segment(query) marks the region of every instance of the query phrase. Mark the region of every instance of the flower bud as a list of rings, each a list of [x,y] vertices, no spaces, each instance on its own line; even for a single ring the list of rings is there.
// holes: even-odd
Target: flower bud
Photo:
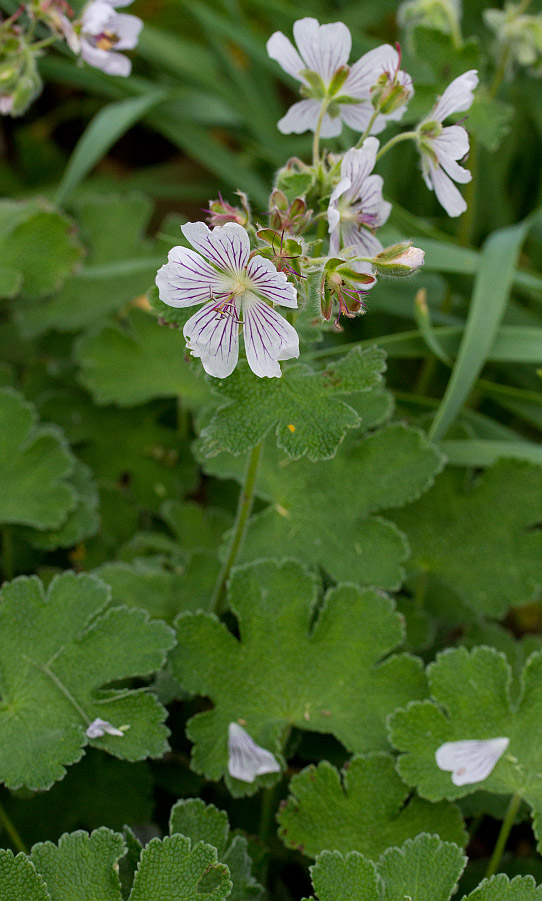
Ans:
[[[371,101],[374,108],[379,110],[380,114],[389,115],[408,102],[413,93],[412,87],[409,82],[400,80],[397,72],[391,78],[389,72],[383,72],[378,78],[377,82],[371,89]]]
[[[338,94],[350,74],[350,66],[344,65],[337,69],[332,78],[328,88],[328,92],[329,96],[333,97]]]
[[[250,210],[247,195],[240,191],[236,191],[241,201],[241,207],[235,207],[223,199],[219,192],[219,199],[209,201],[208,217],[208,221],[211,226],[221,226],[227,223],[232,222],[245,226],[250,220]]]
[[[423,265],[424,261],[425,252],[418,248],[412,246],[411,242],[394,245],[386,248],[374,257],[373,264],[378,274],[389,275],[395,277],[402,277],[410,275],[419,269]]]
[[[338,258],[329,258],[325,265],[320,290],[321,301],[320,308],[321,315],[326,321],[330,320],[333,310],[336,312],[335,327],[340,330],[339,320],[341,315],[352,318],[365,312],[364,300],[365,294],[376,282],[375,276],[367,272],[367,264]]]
[[[461,15],[461,0],[405,0],[399,7],[397,13],[397,19],[400,26],[411,29],[420,26],[425,28],[437,30],[443,33],[450,34],[456,29]]]
[[[307,205],[304,199],[300,197],[297,197],[289,204],[285,194],[279,189],[275,189],[272,193],[270,199],[270,223],[271,228],[281,231],[289,232],[294,234],[303,231],[309,223],[311,216],[310,210],[307,210]]]

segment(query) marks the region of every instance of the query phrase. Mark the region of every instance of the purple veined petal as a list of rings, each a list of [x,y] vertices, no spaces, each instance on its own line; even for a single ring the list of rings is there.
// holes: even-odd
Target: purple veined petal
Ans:
[[[345,124],[352,129],[361,133],[365,132],[374,110],[369,101],[366,100],[357,104],[348,104],[340,105],[340,117]],[[376,133],[373,126],[371,130],[371,134]],[[380,131],[384,128],[386,123],[384,122]],[[382,117],[378,117],[375,123]]]
[[[130,74],[132,65],[130,60],[121,54],[113,51],[109,51],[94,47],[82,36],[81,43],[81,55],[84,60],[91,65],[110,75],[121,76],[126,77]]]
[[[321,138],[325,138],[336,137],[341,134],[343,125],[340,115],[332,116],[326,111],[323,118],[320,133]],[[339,112],[340,114],[340,107]]]
[[[119,37],[114,46],[116,50],[129,50],[135,48],[138,42],[139,36],[143,26],[143,21],[136,16],[128,14],[115,14],[113,22],[111,24],[111,30]]]
[[[280,765],[272,753],[256,744],[244,728],[235,722],[230,722],[228,730],[228,771],[231,777],[248,783],[253,783],[258,775],[280,772]]]
[[[168,255],[168,263],[162,266],[158,272],[155,281],[159,291],[160,299],[169,306],[180,308],[207,302],[212,298],[225,293],[224,280],[209,263],[193,250],[178,246],[171,249]]]
[[[379,175],[370,175],[365,180],[362,186],[360,194],[360,206],[364,214],[370,217],[371,224],[376,228],[382,226],[388,219],[392,208],[392,204],[384,200],[382,195],[383,183],[383,178]]]
[[[258,377],[281,377],[281,371],[278,361],[299,357],[299,337],[292,325],[264,301],[254,296],[245,296],[243,303],[243,315],[244,325],[243,330],[246,356],[250,367]]]
[[[216,300],[206,304],[184,324],[183,333],[187,343],[187,347],[193,356],[201,359],[203,367],[209,375],[219,378],[225,378],[232,373],[238,361],[239,347],[239,311],[237,303],[231,305],[221,314],[216,308]]]
[[[454,785],[459,786],[481,782],[486,779],[508,747],[510,739],[505,737],[484,740],[467,740],[447,742],[440,746],[435,753],[435,760],[440,770],[452,772],[452,781]]]
[[[244,272],[250,253],[250,242],[248,234],[244,228],[237,223],[227,223],[223,226],[217,226],[211,231],[204,222],[189,222],[180,227],[182,232],[192,246],[222,272],[238,275]]]
[[[295,21],[293,28],[294,37],[301,56],[306,64],[306,68],[319,74],[327,86],[338,68],[348,63],[351,47],[351,35],[347,26],[340,22],[320,26],[316,19],[309,17]]]
[[[86,730],[86,736],[91,739],[101,737],[105,734],[120,737],[124,737],[124,732],[121,730],[115,727],[110,723],[100,718],[96,718],[93,722],[91,722]]]
[[[434,166],[432,160],[428,160],[428,167],[426,183],[430,181],[433,189],[438,200],[441,205],[446,211],[450,217],[457,217],[467,210],[467,204],[452,180],[444,171],[441,166]]]
[[[285,72],[303,83],[307,84],[306,80],[299,73],[307,67],[289,39],[282,32],[276,31],[269,39],[267,43],[267,52],[270,58],[275,60]]]
[[[297,102],[291,106],[285,116],[281,118],[277,124],[278,130],[283,134],[300,134],[306,131],[315,131],[321,106],[321,102],[315,99],[306,99]]]
[[[342,178],[336,186],[330,197],[327,213],[328,225],[328,229],[330,236],[330,246],[329,251],[331,255],[338,254],[340,247],[340,223],[341,219],[338,207],[338,201],[342,195],[349,191],[351,183],[349,178]]]
[[[329,208],[336,209],[339,198],[345,194],[349,195],[352,183],[349,177],[343,176],[335,187],[330,197],[329,204]]]
[[[477,70],[470,70],[453,80],[444,92],[425,121],[437,121],[442,122],[450,115],[457,112],[463,112],[469,109],[473,101],[473,92],[478,83],[478,77]]]
[[[343,248],[353,248],[356,255],[360,255],[367,256],[372,258],[383,250],[383,246],[379,239],[370,231],[363,227],[359,228],[354,224],[349,224],[341,229],[341,233]]]
[[[360,58],[356,63],[351,66],[350,73],[341,90],[345,95],[360,99],[370,99],[370,90],[383,72],[395,73],[399,59],[397,50],[389,44],[385,44],[370,51]]]
[[[458,164],[452,157],[439,153],[439,160],[440,166],[456,183],[465,184],[472,180],[472,173]]]
[[[444,127],[442,131],[437,137],[431,139],[431,144],[440,159],[440,153],[456,160],[462,159],[469,152],[469,136],[465,129],[460,125]]]
[[[249,260],[246,271],[251,283],[250,291],[262,296],[272,303],[281,305],[291,308],[297,308],[297,291],[294,285],[288,281],[285,273],[277,270],[271,261],[257,254]]]
[[[374,167],[379,146],[379,141],[373,137],[368,137],[364,142],[361,149],[351,149],[344,156],[341,165],[341,177],[350,179],[351,186],[348,192],[348,196],[355,198],[359,196],[364,182],[372,171]]]

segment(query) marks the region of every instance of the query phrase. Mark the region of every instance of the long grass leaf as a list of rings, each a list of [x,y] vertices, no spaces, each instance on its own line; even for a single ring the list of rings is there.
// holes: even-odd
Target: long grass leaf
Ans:
[[[447,457],[450,464],[464,466],[484,467],[492,464],[502,458],[511,458],[523,460],[542,465],[542,446],[526,441],[497,441],[472,439],[470,440],[447,440],[440,442],[439,447]]]

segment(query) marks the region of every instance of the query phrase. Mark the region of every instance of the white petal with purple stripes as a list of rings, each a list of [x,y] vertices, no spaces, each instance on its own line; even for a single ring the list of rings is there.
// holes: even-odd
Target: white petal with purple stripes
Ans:
[[[250,283],[250,290],[256,292],[271,302],[292,308],[297,308],[297,293],[295,287],[289,282],[284,272],[278,272],[272,262],[257,254],[249,262],[246,268],[246,273]]]
[[[230,722],[228,732],[228,773],[234,778],[249,783],[253,783],[258,775],[280,772],[280,765],[272,753],[258,745],[254,741],[245,729],[237,723]]]
[[[281,377],[281,372],[278,361],[299,357],[299,337],[293,326],[266,303],[255,296],[249,299],[247,295],[243,302],[244,334],[245,350],[248,362],[253,372],[260,377]]]
[[[213,297],[227,289],[224,283],[224,278],[215,269],[193,250],[179,246],[170,249],[168,256],[168,263],[161,267],[156,276],[156,284],[159,289],[159,295],[161,300],[168,305],[179,308],[207,302]]]
[[[225,378],[232,373],[238,361],[239,347],[239,328],[238,303],[231,303],[221,312],[218,308],[215,300],[206,304],[193,316],[186,323],[183,329],[183,333],[187,341],[187,346],[193,356],[201,359],[203,367],[209,375],[219,378]]]
[[[243,271],[248,261],[250,250],[250,243],[248,234],[242,226],[236,223],[228,223],[223,226],[217,226],[211,231],[204,222],[187,223],[181,227],[182,232],[194,249],[200,253],[221,271],[237,274]]]

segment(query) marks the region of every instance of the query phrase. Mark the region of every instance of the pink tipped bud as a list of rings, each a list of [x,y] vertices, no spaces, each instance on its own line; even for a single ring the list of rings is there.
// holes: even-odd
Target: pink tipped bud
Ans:
[[[425,252],[418,248],[414,247],[409,243],[403,243],[386,248],[373,258],[373,264],[378,273],[398,277],[402,277],[410,275],[419,269],[423,265],[424,261]]]
[[[211,226],[220,226],[230,222],[234,222],[243,226],[246,226],[250,219],[250,212],[247,195],[239,191],[237,193],[241,201],[241,207],[235,207],[224,200],[219,193],[219,199],[209,201],[208,217],[208,221]]]

